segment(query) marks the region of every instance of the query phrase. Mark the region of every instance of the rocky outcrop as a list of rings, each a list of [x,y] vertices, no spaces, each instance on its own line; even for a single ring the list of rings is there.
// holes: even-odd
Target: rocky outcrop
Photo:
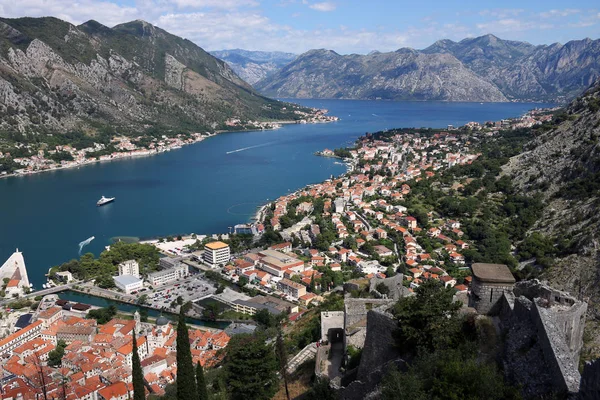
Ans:
[[[282,108],[279,103],[261,96],[242,80],[225,64],[189,41],[182,39],[143,21],[135,21],[109,28],[92,20],[78,27],[55,18],[40,18],[0,19],[0,127],[0,131],[31,134],[82,130],[92,135],[100,129],[140,132],[151,127],[199,132],[216,128],[233,116],[242,120],[259,119],[268,112],[268,118],[276,118]],[[289,115],[281,112],[280,119],[290,119]]]
[[[180,90],[184,89],[184,83],[183,74],[186,68],[186,66],[178,61],[171,55],[167,54],[165,57],[165,82],[170,86]]]
[[[563,102],[578,95],[590,86],[600,75],[600,40],[587,39],[560,44],[537,46],[522,42],[503,40],[491,35],[459,41],[442,40],[423,50],[403,49],[388,53],[373,52],[367,55],[340,55],[330,50],[312,50],[301,55],[295,60],[277,72],[256,83],[255,87],[264,94],[281,97],[298,97],[416,100],[477,101],[505,101],[510,100]]]
[[[502,172],[510,176],[519,191],[530,195],[539,194],[546,202],[542,216],[532,229],[552,238],[559,251],[553,267],[543,271],[543,275],[553,286],[574,293],[579,299],[590,297],[590,312],[593,317],[600,315],[600,237],[600,190],[600,83],[569,105],[563,114],[558,116],[552,128],[540,129],[526,151],[510,160]]]

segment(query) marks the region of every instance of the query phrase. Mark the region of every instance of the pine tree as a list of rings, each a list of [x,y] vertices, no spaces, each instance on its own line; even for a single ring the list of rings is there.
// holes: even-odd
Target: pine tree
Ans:
[[[132,366],[132,379],[134,394],[134,400],[145,400],[145,390],[143,374],[141,366],[140,358],[138,353],[138,349],[135,328],[133,334],[133,343]]]
[[[188,329],[185,320],[185,315],[183,307],[181,307],[177,328],[177,337],[176,346],[177,352],[176,356],[177,362],[177,400],[198,400],[198,393],[195,380],[194,369],[190,347]]]
[[[198,393],[198,400],[208,400],[208,395],[204,374],[203,369],[200,363],[201,362],[198,362],[196,368],[196,381]]]

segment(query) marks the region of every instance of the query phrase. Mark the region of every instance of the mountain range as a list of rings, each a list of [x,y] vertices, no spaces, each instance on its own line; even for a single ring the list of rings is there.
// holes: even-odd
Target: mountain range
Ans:
[[[231,50],[211,51],[210,53],[216,57],[224,61],[244,80],[250,84],[254,84],[259,81],[265,78],[270,74],[279,70],[294,60],[298,54],[279,52],[250,51],[239,49],[233,49]]]
[[[489,34],[475,38],[468,38],[461,41],[441,40],[422,50],[403,48],[393,52],[372,52],[367,55],[341,55],[331,50],[319,49],[306,52],[278,71],[268,76],[254,85],[262,94],[274,97],[297,98],[327,98],[464,101],[491,102],[512,101],[536,101],[565,102],[577,96],[590,86],[600,75],[600,40],[583,39],[571,41],[565,44],[534,45],[524,42],[504,40]]]
[[[20,134],[78,130],[91,135],[102,129],[137,132],[153,128],[169,131],[201,132],[218,129],[230,118],[245,120],[258,119],[294,119],[293,112],[282,103],[263,97],[237,75],[226,63],[212,56],[190,41],[171,34],[144,21],[138,20],[109,28],[93,20],[77,26],[56,18],[36,18],[0,19],[0,131],[8,132],[12,131]]]

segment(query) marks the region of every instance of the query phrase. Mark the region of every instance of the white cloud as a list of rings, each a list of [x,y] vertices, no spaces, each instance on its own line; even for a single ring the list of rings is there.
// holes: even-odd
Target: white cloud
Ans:
[[[169,0],[179,8],[193,8],[198,9],[209,8],[213,8],[229,10],[235,10],[244,7],[255,7],[259,5],[258,1],[252,0]]]
[[[569,14],[574,16],[568,22],[560,24],[554,19],[543,18],[539,13],[526,14],[520,9],[494,9],[470,12],[469,16],[478,18],[477,23],[466,23],[462,19],[433,14],[414,22],[415,26],[374,26],[368,29],[361,29],[340,24],[340,19],[317,29],[302,29],[302,19],[312,14],[306,10],[331,11],[336,9],[336,0],[275,0],[276,5],[295,7],[289,26],[267,16],[262,0],[129,0],[126,5],[114,3],[110,0],[0,0],[0,15],[5,17],[38,16],[52,15],[76,24],[94,19],[109,27],[136,19],[143,19],[172,33],[184,37],[209,50],[232,48],[245,48],[251,50],[275,50],[299,53],[315,48],[329,48],[341,53],[367,53],[374,49],[382,51],[392,51],[405,46],[423,48],[440,39],[458,40],[491,32],[519,40],[523,35],[512,34],[517,32],[549,29],[553,27],[587,28],[600,22],[600,16],[597,9],[578,13],[573,9],[546,11],[551,15]]]
[[[577,9],[564,9],[560,10],[556,9],[551,9],[551,10],[540,13],[540,17],[545,18],[566,17],[572,15],[581,13],[581,10]]]
[[[476,24],[476,27],[483,33],[488,33],[492,32],[497,33],[507,33],[520,31],[537,30],[543,30],[552,29],[554,25],[547,23],[537,22],[539,21],[521,20],[512,18],[508,18],[482,23]]]
[[[336,5],[334,3],[330,2],[320,2],[318,3],[311,4],[310,3],[309,8],[319,11],[324,12],[334,11],[336,9]]]
[[[520,9],[487,9],[479,12],[479,15],[484,16],[488,16],[496,18],[501,18],[499,19],[510,17],[515,17],[523,13],[526,10]]]
[[[327,48],[342,52],[361,52],[365,53],[377,48],[384,50],[394,50],[406,45],[409,35],[398,32],[385,33],[363,30],[354,30],[344,27],[309,30],[302,30],[294,29],[289,26],[275,23],[259,13],[236,12],[223,14],[215,11],[205,13],[172,13],[158,17],[155,23],[163,29],[191,40],[203,48],[210,50],[215,50],[231,48],[242,48],[250,50],[258,50],[273,51],[277,50],[301,53],[312,48]]]
[[[116,24],[140,18],[140,11],[137,7],[125,6],[120,6],[111,2],[106,1],[88,0],[80,0],[76,2],[68,0],[24,0],[14,1],[0,0],[2,4],[2,16],[11,18],[27,16],[33,17],[48,16],[53,16],[73,23],[78,24],[94,19],[108,26],[112,26]]]

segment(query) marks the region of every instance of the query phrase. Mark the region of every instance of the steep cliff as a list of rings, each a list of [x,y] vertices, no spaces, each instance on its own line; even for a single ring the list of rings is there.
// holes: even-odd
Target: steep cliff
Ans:
[[[54,18],[38,18],[0,19],[0,131],[27,134],[82,130],[91,134],[100,129],[116,129],[122,131],[140,131],[153,127],[164,129],[200,132],[215,129],[231,116],[243,119],[287,119],[291,117],[280,103],[263,97],[242,80],[222,61],[215,58],[191,42],[173,35],[144,21],[135,21],[109,28],[95,21],[89,21],[79,26]]]
[[[542,271],[542,276],[549,280],[553,286],[566,290],[581,298],[590,297],[590,316],[597,318],[600,314],[600,213],[600,115],[600,81],[582,96],[571,103],[562,114],[557,115],[553,124],[541,130],[525,152],[511,159],[502,173],[512,177],[515,185],[522,193],[541,194],[546,202],[542,217],[535,225],[533,229],[551,238],[559,254],[553,266]]]

